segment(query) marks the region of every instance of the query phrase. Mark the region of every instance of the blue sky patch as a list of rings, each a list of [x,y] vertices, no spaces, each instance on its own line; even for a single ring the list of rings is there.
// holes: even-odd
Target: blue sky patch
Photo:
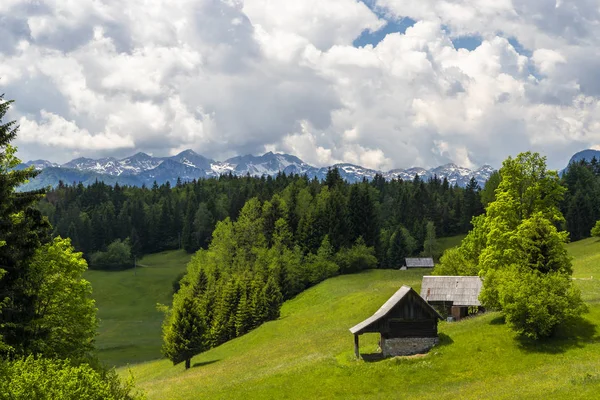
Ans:
[[[455,48],[458,49],[463,48],[471,51],[475,49],[480,46],[483,40],[480,36],[476,35],[472,36],[460,36],[452,39],[452,42]]]
[[[366,30],[353,42],[353,47],[363,47],[370,44],[376,46],[385,38],[387,34],[394,33],[399,33],[404,34],[407,28],[412,26],[417,22],[409,18],[403,18],[399,20],[391,20],[382,15],[377,14],[381,18],[386,19],[387,23],[386,25],[377,31],[373,32]]]

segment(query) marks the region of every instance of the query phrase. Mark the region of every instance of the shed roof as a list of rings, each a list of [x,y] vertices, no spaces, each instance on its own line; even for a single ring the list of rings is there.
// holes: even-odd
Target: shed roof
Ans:
[[[451,302],[456,306],[480,306],[481,304],[478,298],[482,287],[482,281],[480,277],[476,276],[424,276],[422,282],[421,291],[421,295],[427,302]]]
[[[411,287],[404,285],[389,299],[370,317],[350,329],[350,332],[354,334],[360,334],[360,331],[377,321],[383,318],[399,303],[411,292],[415,294],[417,298],[421,299],[423,307],[425,307],[431,311],[438,319],[443,319],[438,312],[415,292]]]
[[[411,268],[411,267],[415,268],[422,267],[420,268],[427,267],[434,267],[434,263],[433,258],[405,258],[406,267]]]

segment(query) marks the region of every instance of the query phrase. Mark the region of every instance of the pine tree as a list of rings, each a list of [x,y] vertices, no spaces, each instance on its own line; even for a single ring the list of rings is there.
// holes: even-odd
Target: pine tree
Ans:
[[[189,254],[197,250],[197,248],[193,239],[193,227],[195,211],[196,211],[194,202],[191,194],[187,199],[187,203],[186,212],[184,218],[182,234],[182,246]]]
[[[250,330],[252,326],[253,321],[253,317],[251,313],[249,301],[245,287],[242,287],[242,291],[235,315],[235,320],[236,336],[240,336],[244,334]]]
[[[269,277],[263,291],[266,303],[267,313],[267,320],[274,320],[279,318],[280,313],[280,309],[283,302],[283,297],[280,289],[273,277]]]
[[[173,314],[171,323],[165,327],[163,347],[163,354],[176,365],[184,361],[186,370],[190,368],[190,361],[193,356],[198,354],[207,349],[206,338],[206,327],[204,319],[202,317],[200,308],[195,300],[189,297],[185,297],[179,306],[174,306]]]
[[[431,257],[437,257],[438,253],[438,244],[436,238],[436,230],[435,225],[432,221],[428,221],[426,228],[426,238],[424,244],[424,255]]]

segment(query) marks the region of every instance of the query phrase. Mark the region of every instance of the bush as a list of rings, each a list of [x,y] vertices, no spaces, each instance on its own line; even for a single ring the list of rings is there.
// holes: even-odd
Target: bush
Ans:
[[[377,259],[374,254],[375,252],[373,247],[367,247],[362,238],[359,237],[352,248],[342,248],[335,257],[335,261],[339,265],[340,273],[344,274],[356,272],[368,269],[376,268],[377,264]]]
[[[69,360],[59,360],[42,358],[38,359],[31,356],[24,359],[8,362],[0,363],[0,400],[28,400],[32,399],[41,400],[47,399],[100,400],[123,400],[144,399],[143,395],[133,392],[133,384],[130,379],[123,385],[114,371],[95,370],[88,364],[73,365]]]
[[[600,237],[600,220],[598,221],[597,221],[595,225],[592,229],[591,231],[591,235],[595,237]]]
[[[540,338],[551,336],[557,326],[564,322],[577,317],[588,309],[581,299],[579,289],[574,286],[568,274],[557,272],[543,274],[538,271],[524,272],[514,268],[500,272],[498,279],[498,288],[499,302],[505,314],[508,325],[521,336],[536,340]]]
[[[90,269],[105,270],[122,270],[132,268],[134,267],[133,259],[130,246],[128,240],[122,241],[118,239],[109,245],[106,252],[97,252],[92,254],[90,260]]]

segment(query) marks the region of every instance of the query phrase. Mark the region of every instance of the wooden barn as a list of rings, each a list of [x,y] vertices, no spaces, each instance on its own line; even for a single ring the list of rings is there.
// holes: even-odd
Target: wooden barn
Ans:
[[[407,268],[432,268],[434,267],[434,263],[433,258],[405,258],[405,263]]]
[[[438,343],[437,322],[442,318],[435,309],[430,306],[418,293],[408,286],[402,286],[378,311],[366,320],[351,328],[350,331],[354,336],[356,358],[360,357],[359,350],[359,336],[365,333],[380,333],[380,346],[384,356],[410,355],[426,352]]]
[[[474,307],[480,308],[481,304],[479,300],[479,296],[482,286],[482,281],[480,277],[476,276],[424,276],[422,281],[421,292],[421,297],[425,299],[429,304],[444,307],[451,316],[458,320],[468,315],[468,307]]]

